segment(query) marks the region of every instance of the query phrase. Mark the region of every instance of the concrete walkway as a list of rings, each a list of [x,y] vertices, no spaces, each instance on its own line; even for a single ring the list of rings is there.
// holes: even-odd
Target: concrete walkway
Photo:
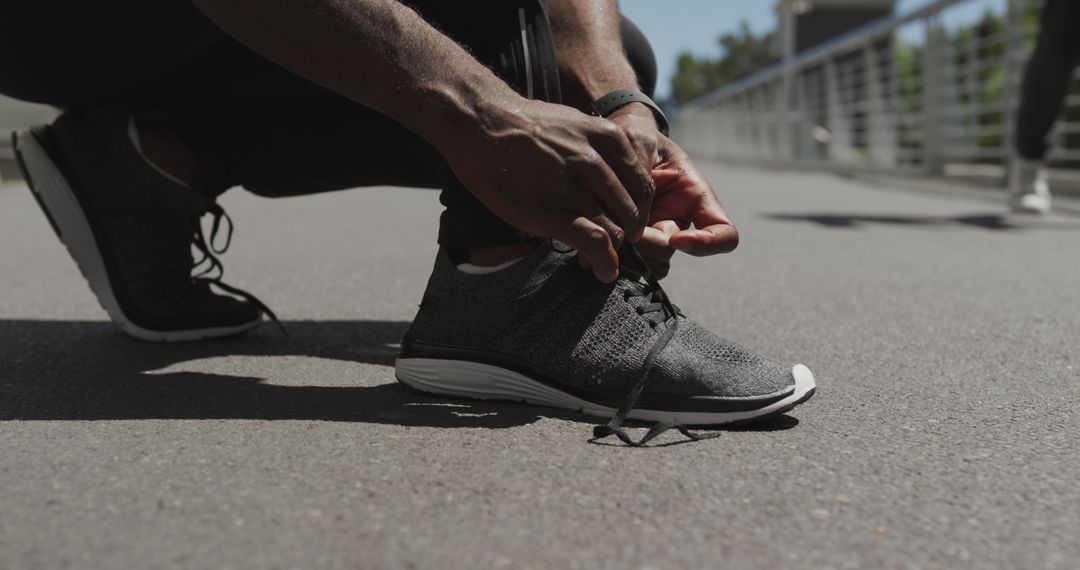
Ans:
[[[226,260],[229,282],[255,292],[287,322],[289,338],[269,326],[241,339],[166,346],[135,342],[114,331],[24,187],[13,183],[0,193],[0,568],[824,568],[1075,568],[1080,552],[1080,218],[1064,215],[1036,221],[1003,219],[990,195],[943,193],[800,172],[771,172],[710,165],[706,166],[745,239],[738,252],[715,260],[679,259],[667,286],[676,302],[704,325],[780,359],[806,362],[819,376],[819,394],[790,415],[705,442],[638,449],[588,444],[591,425],[579,418],[523,406],[446,402],[409,393],[393,382],[394,346],[413,315],[435,251],[436,192],[379,188],[274,202],[234,192],[223,199],[239,230]]]

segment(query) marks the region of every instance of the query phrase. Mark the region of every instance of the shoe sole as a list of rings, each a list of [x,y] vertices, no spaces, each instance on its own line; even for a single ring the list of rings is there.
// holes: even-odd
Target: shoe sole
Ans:
[[[110,282],[107,269],[92,227],[76,193],[42,143],[33,132],[24,131],[11,135],[17,164],[32,193],[61,242],[65,245],[101,306],[109,316],[128,335],[146,341],[190,341],[232,336],[254,329],[262,323],[262,317],[254,321],[234,326],[164,331],[149,329],[136,325],[126,316],[117,300]]]
[[[399,381],[412,388],[429,394],[485,400],[518,402],[573,411],[592,416],[607,418],[615,415],[616,409],[587,401],[507,369],[491,365],[461,360],[418,358],[399,358],[396,362],[396,376]],[[642,409],[633,409],[629,415],[630,419],[652,422],[669,421],[685,425],[715,425],[745,422],[781,414],[806,401],[815,393],[816,386],[813,374],[806,366],[800,364],[793,367],[792,374],[795,380],[795,388],[792,393],[761,408],[741,411],[715,412],[700,411],[688,412]]]
[[[1050,207],[1042,208],[1035,208],[1016,205],[1012,205],[1010,208],[1010,213],[1026,216],[1044,217],[1049,215],[1051,209]]]

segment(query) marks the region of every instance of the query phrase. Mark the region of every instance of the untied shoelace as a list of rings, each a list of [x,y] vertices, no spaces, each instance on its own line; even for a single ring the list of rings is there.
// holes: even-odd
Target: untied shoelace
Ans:
[[[271,319],[286,337],[287,332],[272,310],[264,303],[252,294],[246,291],[222,282],[224,268],[217,256],[223,254],[230,247],[234,226],[231,218],[218,203],[210,203],[204,213],[213,216],[209,240],[205,234],[200,218],[195,220],[194,245],[203,256],[193,265],[193,271],[205,263],[205,267],[192,275],[193,279],[206,281],[226,292],[240,297],[254,305]],[[227,229],[224,245],[216,248],[215,244],[219,231],[223,226],[222,221],[227,223]]]
[[[678,326],[679,310],[672,302],[641,255],[632,244],[625,243],[620,250],[620,256],[624,264],[628,261],[634,263],[629,269],[643,278],[646,283],[646,290],[634,295],[649,296],[653,302],[640,308],[638,312],[643,315],[658,309],[663,315],[664,330],[657,338],[646,357],[640,378],[628,394],[624,404],[616,412],[606,425],[596,426],[593,430],[593,439],[601,439],[613,434],[628,446],[637,447],[642,446],[668,430],[675,429],[689,439],[695,441],[717,437],[718,433],[705,434],[693,432],[680,423],[672,421],[655,422],[642,437],[636,440],[627,433],[623,425],[634,408],[655,366],[657,358],[674,336]]]

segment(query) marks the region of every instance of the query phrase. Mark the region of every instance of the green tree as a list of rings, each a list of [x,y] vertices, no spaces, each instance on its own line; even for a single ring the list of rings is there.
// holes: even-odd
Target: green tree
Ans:
[[[682,52],[678,57],[676,71],[672,78],[672,97],[676,104],[681,104],[738,80],[777,62],[778,58],[773,50],[773,34],[755,34],[744,19],[736,32],[723,34],[717,39],[723,55],[719,58],[699,57],[687,52]]]

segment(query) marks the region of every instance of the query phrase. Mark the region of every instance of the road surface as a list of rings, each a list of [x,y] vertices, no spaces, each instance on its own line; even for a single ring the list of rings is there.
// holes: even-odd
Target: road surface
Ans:
[[[680,308],[707,326],[776,358],[810,365],[820,382],[815,399],[777,420],[690,445],[671,432],[649,450],[589,444],[591,423],[579,417],[517,405],[450,402],[413,394],[394,383],[394,346],[411,320],[433,260],[438,205],[435,191],[378,188],[272,201],[233,191],[222,200],[238,225],[234,246],[225,257],[229,282],[258,294],[287,322],[288,338],[269,325],[243,338],[193,344],[148,344],[123,337],[109,323],[23,186],[9,182],[0,195],[0,568],[779,568],[1076,568],[1080,556],[1080,217],[1063,213],[1042,221],[1004,218],[993,193],[943,192],[910,183],[706,164],[744,239],[737,253],[714,259],[678,259],[667,287]]]

